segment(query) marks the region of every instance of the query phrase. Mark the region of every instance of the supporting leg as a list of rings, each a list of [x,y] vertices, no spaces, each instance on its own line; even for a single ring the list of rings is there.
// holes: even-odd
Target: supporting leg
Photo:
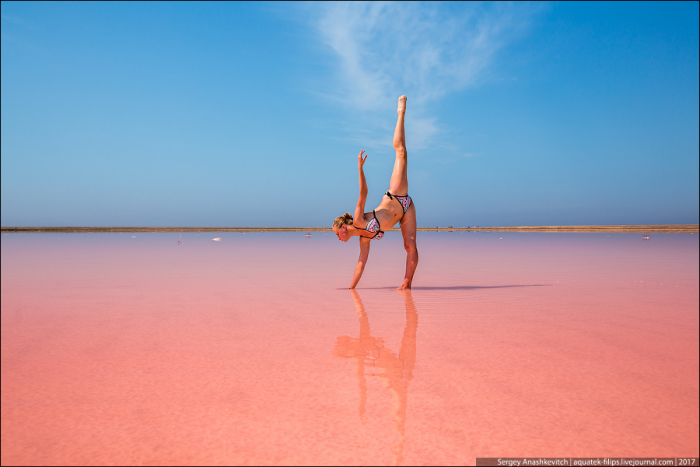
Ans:
[[[389,189],[392,194],[403,195],[408,194],[407,167],[407,153],[405,139],[404,119],[406,111],[406,96],[400,96],[398,104],[398,116],[393,139],[393,145],[396,152],[396,157],[393,172],[390,181],[390,185]]]
[[[412,285],[412,281],[418,262],[418,253],[416,245],[416,235],[417,229],[415,204],[413,202],[404,215],[401,221],[401,230],[404,241],[404,245],[407,255],[405,277],[403,283],[397,290],[410,289]]]

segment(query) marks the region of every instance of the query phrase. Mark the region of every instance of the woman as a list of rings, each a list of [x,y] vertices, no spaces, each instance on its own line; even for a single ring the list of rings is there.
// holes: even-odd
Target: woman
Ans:
[[[364,212],[365,204],[368,191],[363,169],[367,157],[362,149],[358,157],[360,193],[354,217],[348,213],[335,219],[333,229],[339,240],[346,242],[352,237],[359,236],[360,254],[350,289],[354,289],[360,280],[370,251],[370,243],[371,239],[380,240],[386,231],[400,221],[404,244],[407,254],[405,277],[403,283],[397,290],[410,289],[413,277],[418,261],[418,254],[416,246],[416,221],[415,206],[408,194],[407,169],[407,154],[405,144],[404,119],[406,110],[406,96],[401,96],[398,101],[398,118],[394,134],[393,145],[396,152],[395,163],[389,187],[378,207],[368,214]]]

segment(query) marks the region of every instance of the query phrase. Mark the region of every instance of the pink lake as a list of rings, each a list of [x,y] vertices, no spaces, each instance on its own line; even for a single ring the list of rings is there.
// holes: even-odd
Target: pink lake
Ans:
[[[448,465],[474,463],[475,457],[699,457],[699,364],[699,235],[659,234],[644,242],[639,234],[417,233],[420,258],[412,292],[393,291],[403,277],[405,255],[400,234],[392,231],[373,245],[369,263],[356,294],[347,289],[358,253],[357,245],[338,242],[333,234],[313,233],[213,233],[59,234],[2,234],[2,450],[2,464],[267,464],[385,464]]]

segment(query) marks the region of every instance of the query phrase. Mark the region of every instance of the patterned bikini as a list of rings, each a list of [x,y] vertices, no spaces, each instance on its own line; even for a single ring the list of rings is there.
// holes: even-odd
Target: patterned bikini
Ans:
[[[376,217],[376,213],[373,209],[373,219],[369,221],[365,228],[356,227],[353,222],[354,227],[361,230],[365,230],[370,233],[374,233],[376,234],[369,239],[374,239],[379,240],[383,237],[385,232],[381,230],[381,228],[378,220]],[[403,209],[404,215],[412,203],[412,200],[409,195],[403,196],[392,195],[388,190],[384,195],[388,196],[392,199],[396,199],[401,205]]]
[[[404,214],[406,213],[406,212],[409,208],[412,202],[412,200],[409,195],[404,196],[392,195],[388,190],[385,194],[385,195],[400,202],[402,206]]]

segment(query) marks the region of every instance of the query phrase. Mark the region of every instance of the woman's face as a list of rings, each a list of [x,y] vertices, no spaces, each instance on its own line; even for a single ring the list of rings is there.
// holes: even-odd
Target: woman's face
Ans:
[[[338,228],[334,226],[333,229],[334,233],[338,236],[338,239],[344,242],[347,242],[350,237],[350,236],[347,230],[347,225],[344,225],[339,228]]]

